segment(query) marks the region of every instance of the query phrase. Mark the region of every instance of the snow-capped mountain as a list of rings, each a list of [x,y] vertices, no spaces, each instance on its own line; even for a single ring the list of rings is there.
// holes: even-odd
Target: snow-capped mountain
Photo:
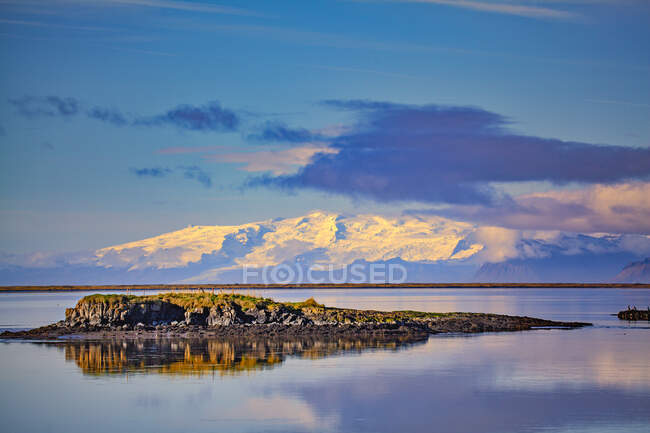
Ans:
[[[97,263],[106,266],[127,266],[131,269],[155,268],[160,269],[184,266],[202,260],[205,256],[218,254],[232,259],[232,265],[272,266],[297,258],[309,256],[310,260],[340,267],[359,259],[374,262],[400,258],[409,262],[433,262],[443,260],[461,260],[472,256],[484,248],[480,243],[474,243],[458,248],[459,242],[467,238],[474,230],[472,225],[438,217],[418,218],[413,217],[391,218],[369,215],[347,217],[333,213],[315,212],[302,217],[272,220],[236,226],[194,226],[148,239],[105,248],[97,251]]]
[[[380,264],[398,266],[407,281],[465,281],[494,279],[494,270],[500,270],[498,281],[526,272],[525,279],[534,278],[543,281],[606,281],[625,264],[650,251],[650,238],[646,236],[622,235],[589,235],[554,232],[529,232],[493,227],[478,226],[431,215],[391,217],[375,215],[344,215],[326,212],[313,212],[305,216],[271,220],[228,226],[193,226],[154,237],[91,251],[62,254],[0,255],[0,284],[74,284],[212,282],[263,282],[262,273],[269,269],[282,270],[295,280],[278,282],[307,282],[307,274],[321,281],[369,281],[370,266]],[[475,273],[484,263],[494,263],[482,272]],[[355,270],[360,279],[351,278]]]

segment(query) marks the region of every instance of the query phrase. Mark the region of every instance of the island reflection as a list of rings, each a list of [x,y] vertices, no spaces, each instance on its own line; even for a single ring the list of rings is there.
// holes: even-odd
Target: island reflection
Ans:
[[[169,338],[147,339],[119,338],[100,340],[74,340],[55,344],[64,351],[66,360],[74,363],[87,375],[155,374],[181,376],[200,376],[208,374],[231,375],[273,368],[280,365],[289,357],[316,359],[346,353],[359,353],[370,350],[398,350],[426,342],[426,337],[400,336],[337,338],[313,337],[309,338],[283,337],[260,339]]]

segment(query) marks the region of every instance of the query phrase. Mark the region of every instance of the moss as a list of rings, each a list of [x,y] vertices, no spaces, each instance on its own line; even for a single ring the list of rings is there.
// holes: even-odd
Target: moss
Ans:
[[[244,311],[255,309],[277,310],[283,308],[293,312],[307,315],[312,317],[319,316],[325,319],[345,323],[392,323],[417,320],[425,320],[438,317],[448,316],[455,313],[434,313],[413,311],[409,310],[388,312],[369,310],[359,310],[328,307],[317,302],[313,297],[301,302],[292,302],[280,303],[268,298],[257,297],[234,293],[184,292],[177,292],[143,296],[127,295],[103,295],[99,294],[87,296],[80,300],[78,304],[89,303],[104,303],[109,305],[131,303],[135,304],[161,301],[177,305],[189,311],[199,308],[209,308],[235,303]]]
[[[103,303],[111,305],[122,303],[130,303],[135,304],[162,301],[177,305],[187,310],[205,307],[210,308],[214,306],[224,305],[228,303],[237,303],[242,309],[247,310],[254,308],[263,308],[276,303],[270,299],[250,296],[232,293],[228,294],[223,293],[215,294],[205,292],[191,293],[181,293],[165,293],[153,295],[138,296],[132,295],[109,295],[97,294],[84,297],[79,302],[79,304],[90,303]]]

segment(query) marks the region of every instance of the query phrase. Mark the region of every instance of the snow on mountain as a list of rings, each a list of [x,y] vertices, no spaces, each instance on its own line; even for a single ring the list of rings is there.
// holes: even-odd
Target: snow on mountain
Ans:
[[[347,216],[323,212],[314,212],[302,217],[272,220],[235,226],[195,226],[143,240],[104,248],[96,252],[98,264],[105,266],[127,266],[131,269],[155,268],[159,269],[179,267],[200,261],[206,255],[225,254],[234,258],[235,265],[273,266],[306,254],[319,258],[315,261],[341,267],[358,260],[373,262],[400,258],[409,262],[431,262],[443,260],[458,260],[470,257],[480,251],[484,246],[473,242],[458,250],[459,242],[475,231],[472,225],[437,217],[418,218],[414,217],[392,218],[371,215]]]
[[[344,215],[326,212],[313,212],[304,216],[225,226],[193,226],[141,240],[90,251],[69,253],[0,254],[0,284],[107,284],[205,282],[241,282],[244,268],[260,268],[289,264],[304,270],[316,266],[346,271],[356,264],[396,263],[408,270],[408,281],[503,281],[507,280],[570,281],[606,281],[627,263],[650,254],[650,237],[643,235],[581,234],[545,231],[525,231],[486,226],[478,226],[433,215],[390,217],[375,215]],[[492,263],[481,271],[477,272],[484,263]]]

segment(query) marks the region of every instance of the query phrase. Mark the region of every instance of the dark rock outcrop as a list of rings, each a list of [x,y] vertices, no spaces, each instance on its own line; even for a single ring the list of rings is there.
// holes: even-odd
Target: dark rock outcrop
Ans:
[[[156,301],[137,303],[128,302],[125,297],[124,301],[112,303],[96,302],[79,302],[75,308],[66,309],[65,324],[70,327],[89,326],[99,327],[104,326],[118,326],[129,325],[134,326],[140,323],[147,325],[154,325],[185,320],[185,310],[181,307],[168,302]]]
[[[639,320],[650,320],[650,306],[645,310],[637,310],[636,307],[632,308],[628,308],[627,310],[620,311],[617,315],[619,319],[624,320],[636,321]]]

